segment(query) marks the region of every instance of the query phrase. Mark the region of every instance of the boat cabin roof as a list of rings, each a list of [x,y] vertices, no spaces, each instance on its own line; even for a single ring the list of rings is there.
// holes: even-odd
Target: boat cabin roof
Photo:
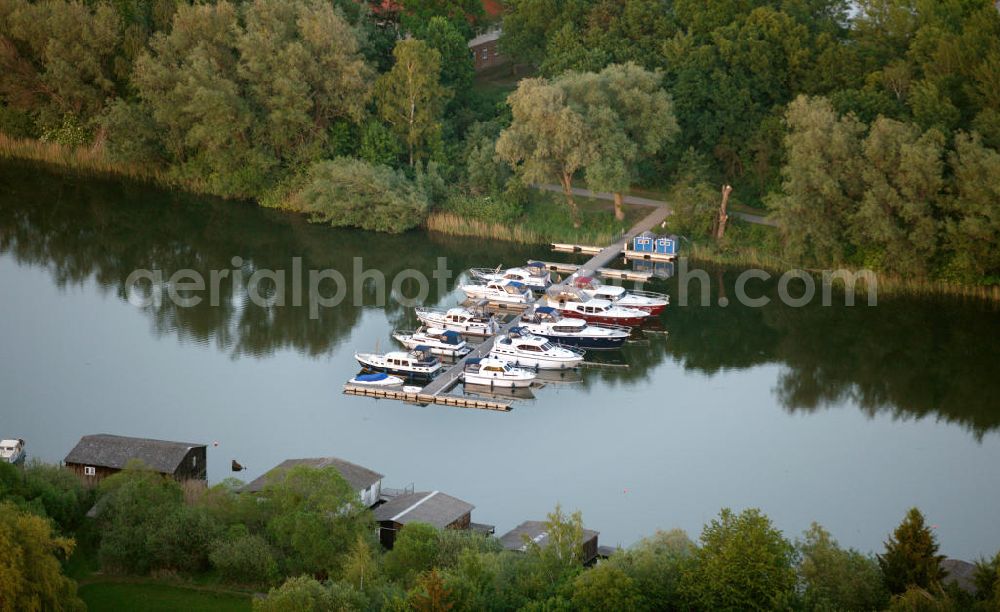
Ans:
[[[7,448],[15,448],[23,443],[17,439],[5,439],[0,441],[0,447]]]

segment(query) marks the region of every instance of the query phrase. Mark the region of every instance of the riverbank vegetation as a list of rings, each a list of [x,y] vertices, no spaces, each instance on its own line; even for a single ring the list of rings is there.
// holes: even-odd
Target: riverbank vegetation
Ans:
[[[385,553],[374,538],[374,517],[336,470],[298,466],[271,478],[260,493],[240,493],[238,481],[228,480],[210,488],[187,487],[135,464],[102,482],[96,490],[86,490],[71,472],[34,462],[23,468],[0,464],[0,540],[10,561],[0,566],[0,601],[18,603],[14,609],[83,609],[84,600],[95,609],[113,609],[163,599],[193,609],[248,609],[252,592],[268,592],[252,601],[254,610],[348,610],[681,609],[700,610],[739,609],[994,610],[1000,603],[1000,556],[978,562],[973,589],[964,590],[947,580],[935,536],[919,511],[913,508],[886,541],[884,552],[875,557],[840,547],[827,531],[815,524],[795,541],[787,539],[762,512],[722,510],[694,540],[680,530],[657,533],[588,567],[583,567],[583,518],[556,508],[548,517],[549,546],[527,541],[524,552],[504,551],[496,538],[471,531],[443,530],[417,523],[402,529],[392,550]],[[84,584],[79,595],[67,569]],[[100,575],[85,568],[99,566]]]
[[[1000,277],[1000,194],[994,177],[1000,174],[1000,16],[991,1],[865,0],[698,2],[687,0],[631,0],[568,2],[509,0],[504,8],[501,48],[516,68],[539,76],[476,86],[466,39],[492,24],[479,3],[375,3],[261,0],[190,5],[169,0],[139,4],[4,0],[0,7],[0,133],[68,146],[5,144],[3,153],[150,179],[174,186],[306,213],[319,222],[396,232],[420,225],[532,242],[552,233],[532,226],[533,217],[506,215],[527,205],[528,183],[562,184],[572,230],[564,238],[603,237],[621,227],[621,194],[634,185],[666,192],[680,213],[670,226],[696,243],[709,235],[723,184],[733,184],[732,206],[758,208],[778,223],[778,236],[755,253],[805,267],[868,268],[936,288],[948,284],[996,285]],[[597,230],[585,229],[569,186],[575,181],[616,194],[615,213]],[[357,178],[341,183],[336,167],[350,168]]]

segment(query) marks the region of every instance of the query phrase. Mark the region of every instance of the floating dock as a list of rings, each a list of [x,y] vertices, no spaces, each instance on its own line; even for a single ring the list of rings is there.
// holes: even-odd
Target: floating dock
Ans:
[[[512,402],[507,400],[496,400],[444,394],[435,395],[422,392],[408,392],[397,389],[392,389],[350,384],[346,384],[343,389],[343,394],[382,399],[397,400],[422,405],[433,404],[500,411],[509,411],[512,407]]]
[[[562,243],[551,243],[552,250],[560,252],[594,254],[600,253],[603,249],[603,247],[595,246],[581,245]]]
[[[653,277],[653,273],[648,271],[641,271],[617,269],[603,267],[597,269],[595,273],[604,278],[608,278],[643,282],[647,282]],[[550,271],[569,274],[576,273],[579,269],[587,267],[587,263],[582,265],[556,262],[549,262],[534,260],[529,260],[528,264],[540,264]]]

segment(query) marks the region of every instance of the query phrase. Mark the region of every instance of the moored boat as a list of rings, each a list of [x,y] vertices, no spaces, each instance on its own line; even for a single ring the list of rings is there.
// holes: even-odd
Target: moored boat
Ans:
[[[502,269],[498,265],[497,269],[482,268],[474,268],[469,271],[474,278],[484,281],[513,280],[521,283],[532,291],[543,292],[551,285],[551,277],[549,272],[541,262],[529,262],[526,266]]]
[[[428,346],[433,354],[449,357],[459,357],[468,353],[472,350],[459,332],[432,327],[426,328],[422,327],[416,331],[400,330],[393,331],[393,338],[408,348],[414,349],[419,346]]]
[[[629,326],[637,326],[643,323],[650,313],[639,309],[622,307],[604,299],[592,298],[581,289],[574,287],[559,286],[551,288],[547,293],[547,299],[549,306],[556,308],[563,316],[582,319],[588,322]]]
[[[409,352],[395,351],[383,354],[373,353],[355,353],[355,358],[364,368],[376,372],[381,372],[413,379],[431,379],[441,371],[442,365],[440,359],[433,355],[428,347],[419,346]]]
[[[461,286],[461,290],[471,299],[484,300],[495,303],[523,305],[529,305],[534,299],[532,293],[525,285],[517,281],[502,279],[500,280],[468,283]]]
[[[416,317],[425,325],[458,332],[468,336],[491,336],[498,332],[499,324],[493,316],[485,313],[477,312],[461,307],[456,307],[445,311],[437,309],[423,308],[415,308]]]
[[[582,319],[562,317],[553,307],[540,306],[521,316],[521,325],[525,330],[534,335],[543,337],[557,344],[588,350],[612,350],[621,348],[630,337],[631,329],[627,327],[588,323]]]
[[[584,358],[584,351],[556,345],[544,337],[533,335],[523,327],[516,327],[511,329],[509,333],[501,336],[496,339],[489,354],[490,357],[504,361],[517,367],[527,367],[550,370],[571,369],[580,365]]]
[[[659,315],[669,303],[669,296],[665,294],[638,290],[627,290],[622,287],[613,285],[606,285],[592,277],[584,276],[573,279],[573,284],[587,295],[593,299],[602,299],[607,300],[616,306],[643,310],[654,316]]]
[[[24,460],[25,456],[25,443],[23,439],[5,439],[0,441],[0,462],[16,464]]]
[[[536,376],[534,372],[527,370],[513,367],[503,361],[489,357],[485,358],[469,358],[464,363],[462,376],[465,383],[471,385],[506,388],[525,388],[530,387]]]
[[[405,381],[402,377],[387,374],[383,372],[376,372],[372,373],[365,373],[359,374],[348,381],[351,384],[376,387],[383,387],[402,386]]]

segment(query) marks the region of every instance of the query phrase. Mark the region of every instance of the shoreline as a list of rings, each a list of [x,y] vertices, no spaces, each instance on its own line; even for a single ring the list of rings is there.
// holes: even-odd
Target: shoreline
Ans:
[[[182,182],[160,170],[133,164],[122,164],[110,161],[101,149],[93,147],[73,147],[31,139],[17,139],[0,133],[0,158],[44,164],[58,171],[67,170],[109,178],[122,178],[169,189],[180,189],[192,194],[219,197],[192,183]],[[617,238],[616,232],[591,230],[578,233],[575,237],[550,235],[524,226],[513,226],[466,218],[444,211],[431,211],[421,227],[424,231],[456,236],[486,238],[521,244],[542,245],[557,241],[606,244]],[[886,295],[957,297],[1000,304],[1000,285],[973,285],[934,280],[911,279],[877,272],[879,294]],[[708,245],[687,243],[687,257],[693,261],[723,265],[757,267],[773,271],[799,268],[811,273],[819,273],[817,269],[794,265],[755,247],[741,247],[738,253],[720,252]],[[262,206],[258,200],[252,200],[257,206]]]

